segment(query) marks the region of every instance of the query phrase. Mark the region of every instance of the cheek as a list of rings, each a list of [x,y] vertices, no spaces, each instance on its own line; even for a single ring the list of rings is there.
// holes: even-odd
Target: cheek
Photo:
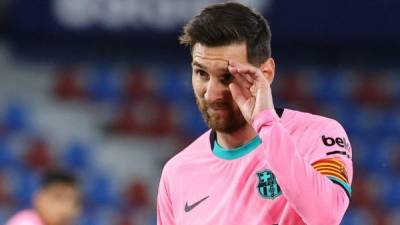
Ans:
[[[240,109],[238,105],[236,103],[231,97],[229,101],[230,101],[230,106],[232,111],[236,113],[240,113]]]
[[[202,97],[204,94],[205,90],[201,82],[197,81],[196,78],[193,77],[192,80],[192,85],[194,93],[196,97]]]

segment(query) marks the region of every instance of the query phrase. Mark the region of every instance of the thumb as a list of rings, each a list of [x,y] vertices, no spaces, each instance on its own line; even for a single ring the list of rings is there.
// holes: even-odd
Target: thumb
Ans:
[[[229,83],[229,88],[231,92],[233,98],[240,108],[244,103],[245,105],[246,100],[242,92],[242,91],[239,86],[235,83],[231,83],[230,85]]]

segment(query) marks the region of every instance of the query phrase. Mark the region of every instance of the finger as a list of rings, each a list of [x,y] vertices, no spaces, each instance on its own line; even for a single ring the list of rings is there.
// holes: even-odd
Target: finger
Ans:
[[[259,85],[269,85],[269,84],[263,72],[258,68],[251,66],[246,66],[246,65],[243,67],[238,67],[237,69],[238,73],[245,74],[246,74],[246,78],[250,83],[255,84],[257,83]]]
[[[252,84],[241,74],[237,72],[236,68],[232,67],[228,67],[229,72],[231,73],[234,78],[232,82],[233,83],[234,83],[240,88],[243,95],[247,98],[251,96],[250,87],[251,89]]]
[[[240,73],[248,73],[255,74],[257,71],[259,69],[253,66],[248,64],[244,64],[237,62],[233,60],[228,60],[228,66],[236,67]]]
[[[237,84],[247,89],[248,89],[252,86],[252,82],[249,81],[244,74],[239,73],[235,67],[228,67],[229,72],[230,72],[235,79],[234,80]]]
[[[240,65],[238,66],[237,67],[238,72],[243,73],[250,74],[248,75],[255,76],[257,74],[258,70],[259,69],[248,65]]]
[[[241,88],[235,83],[231,83],[230,85],[229,83],[229,88],[231,92],[232,96],[232,97],[236,103],[237,103],[239,107],[245,103],[247,98],[244,95]]]
[[[235,79],[233,79],[233,82],[240,86],[242,88],[246,90],[250,90],[250,89],[253,85],[253,83],[250,83],[246,78],[246,77],[240,74],[236,74],[238,75],[233,75]]]
[[[243,74],[243,76],[250,84],[254,84],[255,80],[251,75],[246,73],[247,74]]]
[[[228,65],[231,66],[235,67],[239,64],[235,61],[230,59],[228,61]]]
[[[247,83],[241,82],[236,79],[234,79],[232,83],[234,83],[241,91],[242,95],[246,98],[250,98],[252,95],[251,88],[253,85]]]

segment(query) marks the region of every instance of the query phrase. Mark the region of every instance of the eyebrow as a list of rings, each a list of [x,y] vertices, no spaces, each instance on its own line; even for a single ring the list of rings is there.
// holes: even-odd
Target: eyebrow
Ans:
[[[196,66],[202,69],[206,70],[207,68],[206,66],[196,61],[193,61],[192,64],[192,66]],[[219,70],[224,72],[225,73],[229,72],[227,68],[220,68]]]
[[[202,69],[206,69],[206,67],[198,62],[197,61],[193,61],[192,64],[192,66],[196,66]]]

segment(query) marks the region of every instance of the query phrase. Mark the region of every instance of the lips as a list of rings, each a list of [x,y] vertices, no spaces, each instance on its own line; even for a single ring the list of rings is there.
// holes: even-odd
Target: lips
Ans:
[[[222,102],[215,102],[217,103],[212,103],[207,106],[207,107],[212,109],[214,110],[227,109],[229,105],[228,103]]]
[[[225,104],[212,104],[213,105],[209,105],[207,108],[207,111],[211,112],[215,112],[226,111],[230,108]]]
[[[223,110],[227,110],[227,107],[223,106],[219,106],[217,107],[211,107],[207,108],[210,110],[217,111]]]
[[[215,109],[209,108],[207,112],[208,112],[209,115],[213,117],[217,116],[218,118],[218,115],[223,115],[221,114],[225,115],[227,110],[222,108],[220,109]]]

